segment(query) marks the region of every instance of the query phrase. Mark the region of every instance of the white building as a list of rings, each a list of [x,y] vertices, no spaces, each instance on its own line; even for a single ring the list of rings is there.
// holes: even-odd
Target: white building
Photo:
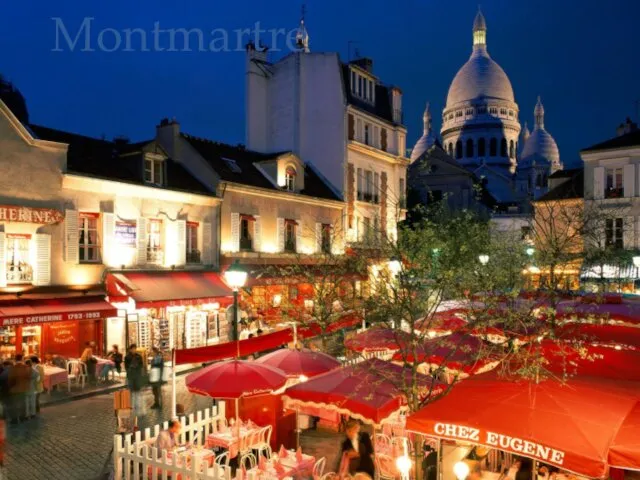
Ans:
[[[376,232],[381,232],[394,240],[397,235],[397,222],[404,214],[406,171],[409,161],[406,157],[406,129],[402,123],[402,92],[398,88],[385,85],[374,75],[371,60],[363,58],[344,64],[336,53],[310,52],[308,46],[308,35],[301,24],[299,45],[300,49],[275,62],[268,61],[266,49],[258,49],[252,44],[247,45],[246,82],[246,145],[249,150],[269,154],[288,151],[309,163],[334,186],[336,191],[346,202],[345,227],[347,242],[357,242]]]

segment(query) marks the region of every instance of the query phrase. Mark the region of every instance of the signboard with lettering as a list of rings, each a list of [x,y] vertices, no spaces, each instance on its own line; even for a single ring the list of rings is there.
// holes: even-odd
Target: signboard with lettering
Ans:
[[[123,246],[136,246],[136,222],[116,221],[115,224],[115,240],[118,245]]]
[[[102,318],[111,314],[109,311],[99,310],[97,311],[88,311],[74,312],[54,313],[37,315],[33,314],[23,315],[0,315],[0,326],[6,326],[39,324],[75,320],[93,320]]]
[[[61,222],[64,218],[63,212],[52,209],[5,205],[0,205],[0,222],[15,222],[41,224],[53,224]]]

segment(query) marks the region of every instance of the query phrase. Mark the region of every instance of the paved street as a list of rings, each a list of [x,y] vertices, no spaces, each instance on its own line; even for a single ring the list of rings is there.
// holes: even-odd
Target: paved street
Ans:
[[[43,408],[39,419],[17,426],[7,426],[7,452],[5,460],[8,480],[20,479],[39,480],[97,480],[109,455],[116,424],[113,409],[113,394],[108,394],[50,407]],[[178,402],[184,405],[187,413],[205,408],[211,404],[210,400],[190,394],[184,389],[184,385],[181,381],[178,393]],[[164,401],[165,409],[162,413],[152,410],[141,422],[142,427],[154,424],[169,417],[170,403],[170,388],[164,387]],[[152,396],[149,390],[146,395],[147,404],[152,404]]]

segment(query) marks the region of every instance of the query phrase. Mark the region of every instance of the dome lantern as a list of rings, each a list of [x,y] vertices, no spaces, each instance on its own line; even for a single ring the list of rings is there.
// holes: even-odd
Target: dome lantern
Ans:
[[[534,110],[535,123],[535,127],[537,128],[544,129],[544,108],[542,104],[540,96],[538,96],[537,103]]]
[[[487,29],[486,25],[486,21],[480,9],[479,9],[477,14],[474,20],[473,29],[473,44],[474,48],[479,47],[486,47],[486,33]]]
[[[430,112],[430,105],[427,101],[425,110],[423,116],[423,131],[424,135],[428,135],[431,130],[431,124],[432,120]]]

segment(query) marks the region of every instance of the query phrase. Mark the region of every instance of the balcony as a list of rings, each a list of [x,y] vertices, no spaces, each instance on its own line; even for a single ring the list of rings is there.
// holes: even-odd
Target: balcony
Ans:
[[[164,257],[163,252],[160,248],[147,248],[147,263],[152,264],[158,265],[162,265]]]
[[[296,253],[296,244],[295,240],[289,239],[285,241],[284,250],[287,253]]]
[[[187,264],[200,264],[201,262],[201,252],[198,250],[192,250],[186,252],[186,260]]]
[[[249,237],[245,237],[240,239],[240,251],[246,252],[250,252],[253,251],[253,243],[251,238]]]
[[[624,188],[622,187],[609,187],[605,189],[605,195],[604,195],[606,199],[621,198],[625,197],[624,196]]]

